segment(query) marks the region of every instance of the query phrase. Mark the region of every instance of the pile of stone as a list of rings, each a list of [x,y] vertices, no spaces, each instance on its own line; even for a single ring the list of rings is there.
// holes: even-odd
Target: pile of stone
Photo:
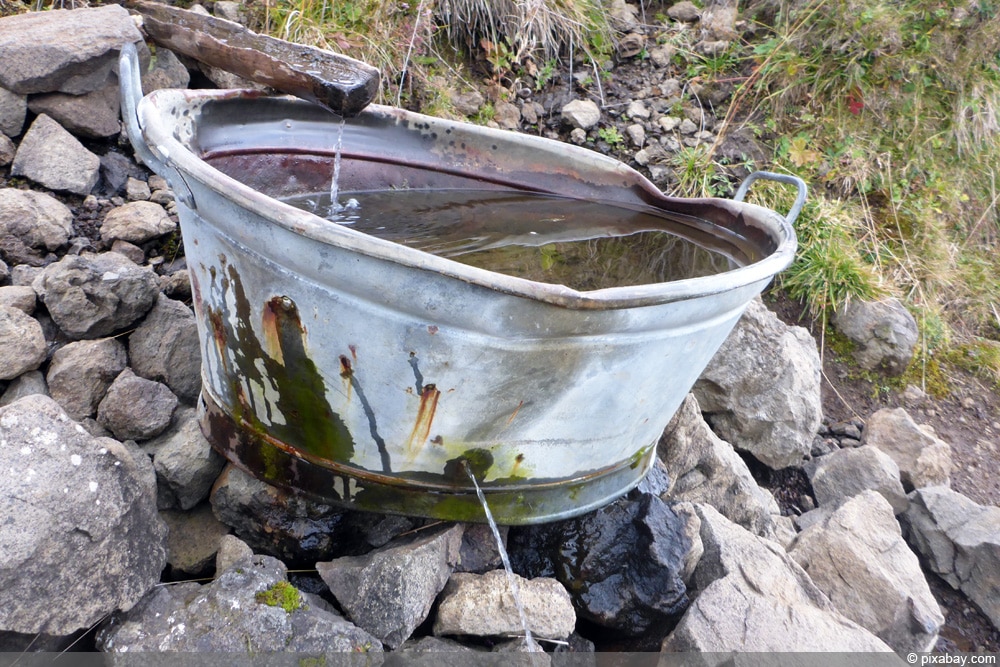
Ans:
[[[347,651],[522,651],[524,628],[489,528],[345,511],[272,488],[222,461],[201,434],[194,407],[200,389],[199,344],[183,260],[164,256],[165,241],[177,235],[169,187],[121,153],[114,64],[122,44],[143,40],[127,10],[113,5],[0,18],[0,193],[0,600],[0,649],[58,650],[84,636],[90,647],[109,652],[198,651],[337,653]],[[758,300],[753,303],[666,429],[658,446],[659,464],[637,489],[601,509],[564,522],[503,530],[530,632],[549,651],[588,651],[596,638],[645,651],[919,651],[933,648],[944,619],[928,586],[925,569],[962,592],[1000,628],[1000,508],[979,505],[949,488],[950,447],[900,409],[881,411],[841,438],[822,424],[817,344],[803,328],[786,326]],[[799,514],[785,517],[771,493],[757,484],[746,463],[751,459],[774,470],[799,469],[812,483]],[[188,72],[168,51],[157,49],[155,66],[146,68],[146,87],[186,85]],[[901,363],[896,349],[864,363],[893,369]],[[862,327],[859,350],[875,346]]]

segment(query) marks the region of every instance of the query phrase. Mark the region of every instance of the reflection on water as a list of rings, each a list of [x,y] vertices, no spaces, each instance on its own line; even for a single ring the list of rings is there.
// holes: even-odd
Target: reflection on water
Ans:
[[[395,190],[350,193],[359,205],[348,210],[331,208],[330,194],[315,194],[286,198],[286,202],[368,234],[491,271],[547,283],[562,284],[582,291],[674,281],[724,272],[756,260],[743,245],[733,244],[655,209],[636,210],[608,204],[520,192],[457,190]]]

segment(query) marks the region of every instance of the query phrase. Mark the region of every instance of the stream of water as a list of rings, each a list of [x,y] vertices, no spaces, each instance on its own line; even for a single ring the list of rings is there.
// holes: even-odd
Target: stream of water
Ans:
[[[349,209],[356,209],[359,205],[356,199],[348,199],[343,205],[338,199],[340,174],[342,158],[342,152],[343,134],[345,126],[345,120],[342,118],[338,125],[336,141],[335,142],[335,154],[333,174],[331,181],[330,194],[330,200],[327,209],[327,216],[333,216]]]
[[[530,652],[544,652],[534,639],[530,630],[523,604],[520,595],[519,587],[511,566],[509,558],[497,525],[490,510],[484,494],[477,481],[471,467],[466,466],[467,473],[472,481],[497,544],[498,550],[505,569],[510,590],[517,609],[524,632],[524,637],[526,646]]]

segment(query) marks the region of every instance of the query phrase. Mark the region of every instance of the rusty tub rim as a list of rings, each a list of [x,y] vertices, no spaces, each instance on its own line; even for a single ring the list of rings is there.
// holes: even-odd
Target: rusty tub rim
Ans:
[[[581,158],[614,170],[655,202],[705,203],[724,210],[734,217],[747,212],[761,230],[777,242],[774,250],[760,260],[722,273],[667,282],[580,291],[559,284],[534,281],[468,265],[360,232],[264,194],[214,168],[177,139],[160,108],[199,107],[220,100],[259,99],[264,96],[259,91],[162,89],[141,97],[137,60],[130,60],[127,47],[122,50],[122,114],[138,156],[155,172],[169,174],[167,179],[181,203],[191,208],[198,207],[186,185],[188,174],[209,189],[291,232],[328,245],[419,270],[432,272],[491,290],[570,309],[587,310],[610,310],[652,306],[720,294],[770,280],[792,262],[797,245],[793,223],[805,195],[805,185],[798,177],[756,172],[743,183],[735,199],[667,197],[643,175],[616,159],[585,148],[540,137],[456,121],[449,121],[392,107],[370,104],[361,114],[382,114],[398,122],[433,122],[458,127],[473,128],[486,139],[509,141],[512,135],[528,145],[551,150],[555,144],[570,157]],[[795,207],[784,217],[768,208],[740,201],[750,183],[760,176],[798,185],[799,192]],[[282,95],[271,98],[310,106],[314,104]]]

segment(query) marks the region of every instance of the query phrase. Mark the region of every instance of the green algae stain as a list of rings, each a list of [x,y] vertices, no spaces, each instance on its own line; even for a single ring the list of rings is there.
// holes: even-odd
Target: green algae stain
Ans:
[[[234,368],[227,368],[236,416],[256,432],[268,435],[288,445],[324,459],[347,462],[354,456],[355,444],[350,432],[340,416],[333,411],[326,398],[326,386],[321,374],[307,352],[305,345],[305,332],[296,304],[287,297],[273,297],[264,305],[261,315],[264,345],[251,327],[252,310],[236,268],[228,265],[227,276],[220,281],[222,295],[217,301],[221,306],[210,313],[209,321],[216,341],[224,341],[233,361]],[[231,293],[235,317],[228,311],[227,293]]]

